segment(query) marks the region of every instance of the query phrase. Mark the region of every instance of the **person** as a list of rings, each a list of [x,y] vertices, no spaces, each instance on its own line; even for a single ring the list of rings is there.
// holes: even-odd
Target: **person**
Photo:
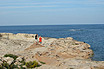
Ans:
[[[39,39],[40,45],[42,42],[42,37],[40,35]]]
[[[38,35],[37,33],[35,37],[36,41],[36,44],[38,44]]]
[[[35,38],[37,41],[38,37],[38,34],[36,34]]]

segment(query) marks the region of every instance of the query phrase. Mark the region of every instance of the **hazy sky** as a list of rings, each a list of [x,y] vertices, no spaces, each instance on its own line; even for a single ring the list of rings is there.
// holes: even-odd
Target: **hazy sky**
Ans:
[[[63,24],[97,24],[101,23],[99,24],[104,24],[104,0],[0,0],[0,25],[46,25]]]

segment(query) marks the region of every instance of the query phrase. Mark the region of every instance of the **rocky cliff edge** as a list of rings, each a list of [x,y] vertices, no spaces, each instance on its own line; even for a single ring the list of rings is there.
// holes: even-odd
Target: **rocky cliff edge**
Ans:
[[[36,68],[37,69],[54,69],[52,68],[57,69],[104,69],[104,61],[93,61],[89,58],[92,57],[93,53],[94,52],[90,49],[90,45],[84,42],[77,41],[70,37],[64,38],[58,38],[60,39],[52,38],[42,37],[43,39],[42,44],[36,44],[36,39],[35,41],[34,36],[37,34],[24,34],[18,33],[20,34],[4,33],[0,33],[0,54],[3,59],[3,55],[8,54],[13,54],[17,55],[21,58],[25,57],[24,58],[28,63],[28,61],[32,61],[36,60],[37,62],[41,61],[47,63],[45,64],[40,67]]]

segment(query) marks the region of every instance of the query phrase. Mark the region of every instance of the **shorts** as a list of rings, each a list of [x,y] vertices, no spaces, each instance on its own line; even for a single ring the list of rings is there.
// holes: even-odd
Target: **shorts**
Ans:
[[[40,44],[42,43],[41,41]]]

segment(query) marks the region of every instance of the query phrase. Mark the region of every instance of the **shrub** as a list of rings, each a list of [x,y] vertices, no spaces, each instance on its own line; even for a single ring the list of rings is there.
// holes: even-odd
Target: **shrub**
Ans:
[[[21,65],[25,65],[25,63],[26,63],[24,58],[21,59],[23,60],[19,62],[23,64]]]
[[[4,66],[0,65],[0,69],[3,69],[3,67]]]
[[[75,68],[71,68],[69,69],[73,69]]]
[[[18,65],[21,67],[18,69],[27,69],[23,67],[23,65]]]
[[[33,68],[38,67],[38,62],[34,61],[32,62],[31,60],[30,62],[26,62],[26,64],[24,64],[28,67],[26,68]]]
[[[0,69],[6,69],[4,68],[8,69],[11,69],[18,68],[17,65],[11,64],[10,65],[5,61],[4,60],[0,67]]]
[[[18,65],[12,64],[8,66],[10,67],[9,68],[11,69],[18,68]]]
[[[47,63],[40,61],[39,60],[40,63],[45,64]]]
[[[9,68],[9,64],[5,61],[3,61],[2,66],[8,68]]]
[[[77,43],[75,43],[75,45],[80,45]]]
[[[14,59],[15,61],[17,57],[18,59],[18,56],[17,55],[9,54],[5,54],[4,57],[10,57]]]
[[[13,64],[17,61],[15,60],[19,57],[17,55],[9,54],[5,54],[4,57],[10,57],[14,59],[14,61],[9,65],[6,61],[2,61],[4,62],[0,65],[0,69],[6,69],[4,68],[9,69],[15,69],[13,68],[17,69],[15,68],[20,69],[26,69],[26,68],[22,66],[26,65],[27,68],[33,68],[41,66],[42,65],[37,64],[39,63],[35,61],[25,62],[25,59],[23,57],[22,61],[18,61],[22,64],[18,65],[17,63],[17,65]],[[40,62],[40,63],[45,64],[44,62]],[[19,66],[19,67],[18,68],[18,66]]]

